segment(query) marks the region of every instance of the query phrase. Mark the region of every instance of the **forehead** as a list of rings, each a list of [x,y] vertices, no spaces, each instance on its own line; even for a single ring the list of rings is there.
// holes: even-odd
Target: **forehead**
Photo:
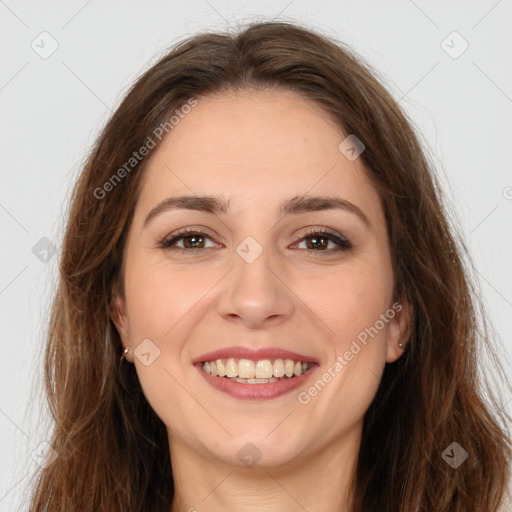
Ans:
[[[148,206],[174,194],[221,195],[230,199],[230,206],[235,214],[248,205],[259,206],[280,202],[292,196],[305,194],[320,195],[337,195],[365,206],[369,217],[379,215],[379,196],[364,171],[362,160],[349,161],[337,148],[347,135],[322,108],[291,91],[246,91],[197,98],[197,105],[175,125],[152,156],[145,172],[140,199],[142,205]]]

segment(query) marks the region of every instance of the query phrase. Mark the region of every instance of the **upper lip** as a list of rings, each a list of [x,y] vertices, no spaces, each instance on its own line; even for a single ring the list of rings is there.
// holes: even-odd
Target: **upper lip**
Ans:
[[[296,352],[285,350],[278,348],[267,348],[253,349],[241,346],[232,346],[207,353],[198,357],[193,360],[193,364],[212,361],[218,359],[230,357],[240,359],[262,360],[265,359],[290,359],[298,362],[319,363],[316,359],[312,357],[296,353]]]

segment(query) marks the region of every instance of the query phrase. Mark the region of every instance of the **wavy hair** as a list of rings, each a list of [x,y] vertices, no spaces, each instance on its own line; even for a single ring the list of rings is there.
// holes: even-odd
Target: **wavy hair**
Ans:
[[[406,297],[413,309],[410,338],[404,353],[396,362],[386,365],[379,389],[364,418],[363,433],[352,491],[353,512],[495,512],[507,494],[511,441],[505,428],[509,419],[478,368],[479,358],[485,349],[498,375],[506,382],[472,276],[473,271],[463,242],[450,220],[432,164],[407,117],[368,64],[340,42],[290,22],[255,22],[234,33],[201,33],[178,43],[137,79],[103,129],[87,157],[72,195],[59,266],[59,284],[53,300],[45,356],[45,384],[53,427],[50,443],[59,455],[53,463],[38,472],[30,505],[30,512],[91,511],[169,512],[174,490],[166,427],[146,401],[133,365],[118,362],[123,347],[112,316],[113,290],[123,291],[122,265],[124,245],[149,157],[143,159],[113,185],[111,178],[173,113],[192,98],[245,89],[286,90],[296,92],[334,120],[345,133],[355,133],[367,148],[361,156],[365,171],[380,194],[387,224],[395,279],[395,298]],[[443,452],[455,440],[468,454],[467,460],[455,469],[443,460]],[[97,193],[110,182],[108,195]]]

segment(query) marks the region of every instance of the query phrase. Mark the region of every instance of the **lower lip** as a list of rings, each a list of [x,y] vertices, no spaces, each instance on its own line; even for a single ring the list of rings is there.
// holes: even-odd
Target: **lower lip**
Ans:
[[[218,390],[228,394],[235,398],[243,400],[253,400],[257,401],[274,399],[292,391],[302,385],[316,369],[319,365],[315,364],[310,366],[307,372],[297,377],[289,378],[265,384],[247,384],[234,381],[227,378],[213,376],[205,372],[202,368],[202,363],[196,365],[203,378],[213,387]]]

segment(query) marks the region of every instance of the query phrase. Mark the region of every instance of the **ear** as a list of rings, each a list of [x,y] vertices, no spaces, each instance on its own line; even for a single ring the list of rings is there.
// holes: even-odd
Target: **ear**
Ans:
[[[126,310],[126,303],[125,299],[116,286],[114,286],[110,310],[111,316],[119,334],[123,346],[123,350],[130,346],[132,350],[132,346],[129,328],[128,318]],[[131,349],[126,355],[126,360],[133,363],[133,352]]]
[[[405,350],[410,337],[413,311],[411,306],[405,298],[395,302],[389,310],[389,316],[390,320],[388,329],[387,344],[386,362],[390,363],[395,361],[402,355]],[[391,319],[392,311],[395,313]]]

